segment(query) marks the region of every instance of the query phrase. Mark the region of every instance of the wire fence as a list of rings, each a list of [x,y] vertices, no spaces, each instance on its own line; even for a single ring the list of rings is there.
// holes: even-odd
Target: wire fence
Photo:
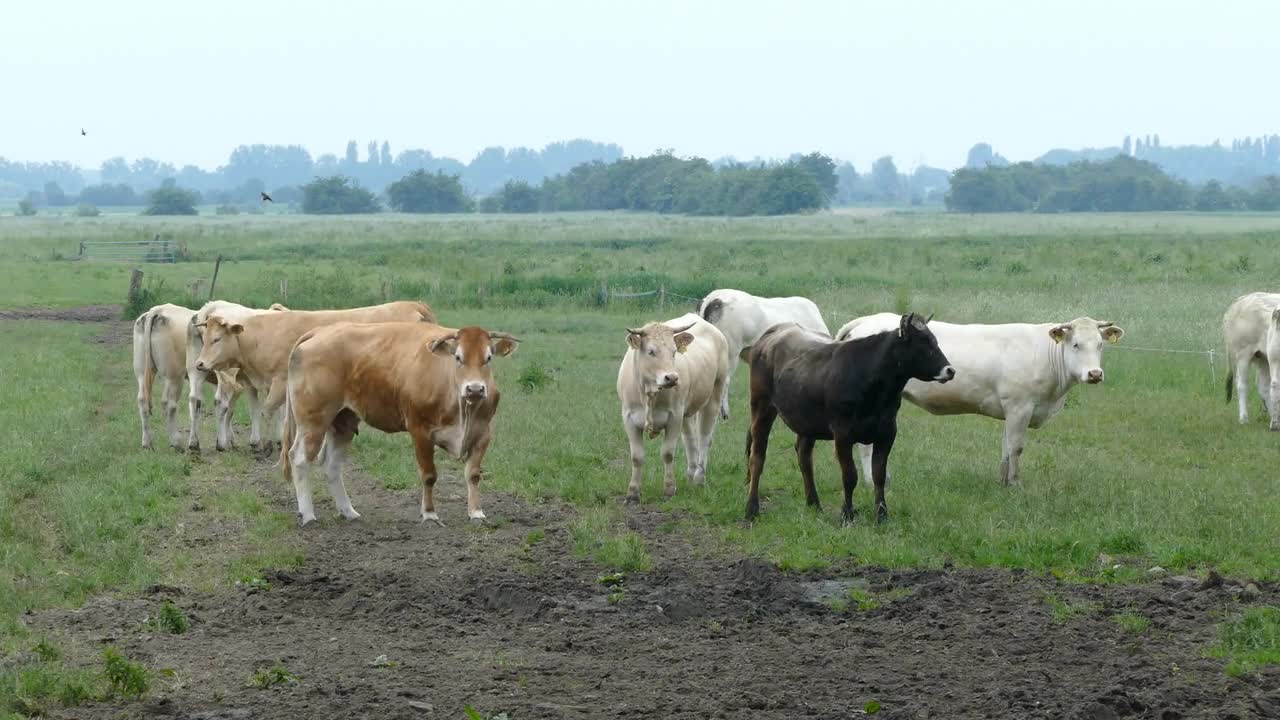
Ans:
[[[1216,384],[1216,366],[1217,350],[1213,348],[1198,350],[1150,347],[1127,345],[1116,345],[1112,348],[1127,351],[1131,351],[1177,355],[1198,355],[1206,357],[1212,382]],[[657,289],[638,292],[620,292],[605,290],[606,297],[610,298],[629,299],[657,296],[660,310],[664,306],[667,298],[676,298],[700,303],[702,298],[688,296],[670,291],[663,287]],[[843,322],[856,318],[859,314],[851,313],[843,313],[837,310],[828,310],[823,314],[836,320],[833,322],[841,322],[840,318],[847,318]]]

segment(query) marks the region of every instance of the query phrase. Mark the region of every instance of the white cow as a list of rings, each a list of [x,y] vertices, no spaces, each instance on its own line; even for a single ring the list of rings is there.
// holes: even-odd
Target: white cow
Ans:
[[[1223,331],[1228,359],[1228,374],[1226,382],[1227,401],[1231,399],[1233,385],[1238,399],[1238,419],[1241,424],[1248,422],[1247,400],[1249,367],[1254,365],[1257,390],[1270,416],[1270,430],[1280,430],[1280,294],[1254,292],[1237,298],[1228,308],[1223,319]]]
[[[625,500],[629,503],[638,502],[645,455],[644,436],[654,437],[663,433],[664,493],[670,498],[676,491],[673,466],[677,432],[682,433],[686,457],[688,481],[697,485],[704,484],[708,451],[719,411],[717,403],[728,380],[727,340],[718,329],[695,314],[690,313],[663,323],[651,322],[639,329],[627,329],[628,349],[621,363],[617,380],[617,391],[621,404],[623,424],[629,440],[633,471]]]
[[[196,314],[190,309],[170,304],[162,304],[150,308],[135,320],[133,328],[133,365],[138,387],[137,401],[142,427],[142,448],[149,448],[153,445],[148,421],[151,413],[152,387],[156,375],[164,379],[163,398],[167,432],[171,446],[180,447],[180,439],[176,417],[179,396],[186,373],[185,352],[185,338],[190,319]]]
[[[233,321],[240,321],[249,316],[276,311],[288,311],[286,307],[275,302],[266,310],[254,309],[228,301],[214,300],[207,303],[192,315],[186,331],[186,370],[189,392],[190,429],[188,439],[188,449],[199,449],[198,416],[202,401],[205,381],[216,381],[220,383],[222,378],[196,369],[196,362],[204,345],[199,325],[207,322],[209,316],[215,314]],[[223,392],[227,402],[214,404],[217,432],[216,448],[223,451],[232,445],[231,411],[236,394]],[[251,410],[250,444],[256,447],[261,441],[261,425],[259,415],[260,402],[256,389],[247,384],[241,386],[247,395]]]
[[[1084,317],[1065,323],[1025,324],[956,324],[934,321],[928,325],[957,373],[955,379],[945,384],[910,381],[905,388],[903,397],[934,415],[977,414],[1006,421],[999,479],[1007,485],[1020,482],[1019,466],[1028,427],[1039,428],[1063,408],[1068,391],[1078,383],[1101,384],[1105,376],[1101,366],[1103,342],[1117,343],[1125,331],[1111,323]],[[901,316],[893,313],[881,313],[852,320],[837,331],[836,340],[857,338],[898,328]],[[860,446],[865,473],[870,471],[870,447]]]
[[[783,322],[794,322],[805,328],[830,337],[830,332],[817,306],[807,298],[797,296],[774,298],[759,297],[736,289],[719,289],[711,292],[700,302],[697,314],[720,330],[728,344],[728,376],[730,381],[740,360],[744,359],[751,347],[768,328]],[[729,384],[727,380],[720,401],[720,415],[726,420],[729,416]]]

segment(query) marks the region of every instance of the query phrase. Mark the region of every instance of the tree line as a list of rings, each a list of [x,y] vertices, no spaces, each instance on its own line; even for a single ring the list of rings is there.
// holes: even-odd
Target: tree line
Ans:
[[[1272,175],[1260,179],[1248,188],[1225,186],[1216,180],[1211,180],[1198,187],[1171,176],[1154,163],[1124,154],[1099,162],[1083,160],[1064,165],[1024,162],[1013,164],[990,163],[981,168],[965,167],[954,172],[944,202],[948,210],[966,212],[1123,212],[1185,210],[1211,211],[1230,210],[1253,210],[1270,211],[1280,209],[1280,176]]]

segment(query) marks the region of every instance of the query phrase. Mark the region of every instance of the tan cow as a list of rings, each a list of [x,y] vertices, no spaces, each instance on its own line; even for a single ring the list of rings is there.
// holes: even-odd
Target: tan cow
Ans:
[[[1247,395],[1250,365],[1254,368],[1257,391],[1270,418],[1270,430],[1280,430],[1280,294],[1254,292],[1238,297],[1228,308],[1223,318],[1223,331],[1228,360],[1226,387],[1227,402],[1231,400],[1233,388],[1237,394],[1239,423],[1243,424],[1248,421]]]
[[[293,481],[302,525],[316,520],[306,471],[324,449],[329,489],[343,517],[359,518],[347,495],[341,474],[344,457],[361,421],[386,433],[408,432],[413,440],[422,483],[421,520],[443,525],[434,506],[433,490],[437,477],[434,457],[437,446],[466,462],[465,473],[468,483],[468,515],[473,520],[484,520],[478,492],[483,458],[492,437],[492,421],[501,398],[491,372],[490,360],[514,353],[519,341],[509,335],[471,326],[457,330],[421,323],[383,323],[375,324],[339,324],[307,332],[290,354],[281,459],[284,477]]]
[[[196,370],[208,371],[239,367],[239,383],[261,394],[265,393],[260,410],[260,418],[267,422],[284,402],[289,354],[299,339],[310,330],[342,322],[425,322],[434,324],[435,316],[426,304],[414,301],[397,301],[380,305],[346,310],[299,311],[259,314],[237,320],[227,320],[217,314],[210,315],[202,328],[202,348],[196,362]]]
[[[181,441],[176,421],[178,401],[186,371],[185,355],[187,326],[195,311],[177,305],[163,304],[150,308],[136,319],[133,328],[133,364],[138,387],[137,401],[142,427],[142,448],[152,447],[152,438],[149,427],[152,399],[152,386],[156,375],[164,379],[163,398],[167,432],[171,446],[179,447]]]
[[[250,316],[275,311],[288,311],[287,307],[275,302],[266,310],[255,309],[224,300],[214,300],[208,302],[193,315],[188,326],[186,348],[186,369],[188,382],[190,427],[187,444],[189,449],[198,450],[200,446],[198,431],[199,410],[202,403],[204,384],[222,378],[196,369],[196,364],[203,345],[201,328],[211,315],[219,315],[224,322],[237,321]],[[229,412],[239,391],[223,393],[229,400],[225,407],[215,404],[217,435],[216,449],[221,450],[231,447],[232,439],[231,416]],[[259,416],[259,399],[255,388],[241,386],[247,393],[250,406],[251,427],[250,446],[257,446],[261,436]]]
[[[629,347],[621,363],[617,380],[617,392],[621,403],[623,424],[629,440],[633,471],[625,500],[629,503],[638,502],[645,455],[644,436],[654,437],[663,433],[664,494],[670,498],[676,491],[673,464],[678,430],[683,435],[688,480],[700,486],[705,480],[707,457],[728,376],[728,343],[720,330],[693,312],[664,323],[652,322],[637,330],[628,328],[627,340]]]

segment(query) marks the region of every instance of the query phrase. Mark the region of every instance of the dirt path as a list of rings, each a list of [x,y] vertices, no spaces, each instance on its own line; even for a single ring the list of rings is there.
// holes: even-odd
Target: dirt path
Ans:
[[[602,569],[573,554],[567,510],[486,492],[485,508],[496,521],[481,529],[464,523],[462,483],[452,476],[441,481],[446,528],[418,526],[413,492],[390,492],[357,472],[348,484],[363,521],[340,522],[330,500],[317,498],[321,524],[299,530],[307,559],[303,570],[269,573],[270,591],[239,587],[206,594],[161,587],[141,598],[99,599],[76,611],[49,611],[30,618],[30,624],[60,637],[75,655],[95,664],[102,644],[110,642],[151,667],[176,669],[144,702],[63,710],[60,718],[460,718],[467,703],[489,716],[505,711],[512,718],[846,718],[876,700],[885,718],[1229,718],[1280,717],[1280,668],[1237,679],[1224,675],[1221,661],[1203,658],[1224,611],[1235,606],[1230,582],[1212,587],[1181,578],[1138,587],[1065,586],[1045,577],[1006,571],[941,570],[896,573],[870,567],[846,578],[787,575],[757,560],[709,556],[680,535],[663,531],[671,515],[643,510],[628,516],[654,556],[654,571],[627,577],[622,601],[612,605],[597,578]],[[183,608],[193,621],[185,636],[154,634],[140,625],[167,597]],[[251,472],[258,489],[279,509],[292,509],[292,492],[265,463]],[[823,599],[859,586],[882,601],[877,609],[834,611]],[[266,690],[247,687],[249,675],[278,661],[298,676],[297,682]],[[1127,634],[1111,617],[1126,608],[1150,617],[1151,627],[1141,635]],[[1082,610],[1069,620],[1054,621],[1047,592]],[[1280,602],[1278,588],[1265,586],[1256,602]],[[526,542],[532,530],[546,531],[542,542]],[[383,654],[395,667],[372,665]]]

